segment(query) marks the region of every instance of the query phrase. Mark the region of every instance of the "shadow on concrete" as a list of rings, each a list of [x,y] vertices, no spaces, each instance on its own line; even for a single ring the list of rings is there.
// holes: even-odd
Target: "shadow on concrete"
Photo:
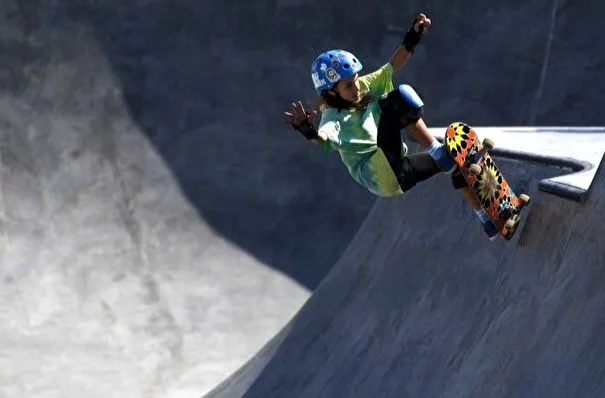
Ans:
[[[306,71],[313,51],[305,40],[297,40],[300,29],[288,30],[288,24],[296,23],[295,14],[288,20],[276,20],[263,5],[243,3],[233,7],[213,1],[201,3],[159,1],[137,6],[114,2],[80,5],[63,10],[65,17],[81,26],[89,27],[104,51],[120,84],[129,113],[167,164],[188,200],[196,207],[201,218],[220,235],[269,265],[285,273],[310,290],[315,288],[349,242],[375,199],[351,180],[336,155],[326,156],[283,123],[282,114],[294,98],[313,95]]]

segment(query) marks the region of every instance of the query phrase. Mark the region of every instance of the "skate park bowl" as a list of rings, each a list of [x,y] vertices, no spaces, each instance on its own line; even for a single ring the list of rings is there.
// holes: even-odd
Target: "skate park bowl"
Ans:
[[[340,1],[194,2],[159,0],[153,2],[8,0],[0,8],[0,172],[1,269],[0,318],[0,397],[175,398],[194,397],[598,397],[603,396],[603,306],[603,191],[603,55],[600,5],[539,1],[511,6],[508,2],[446,1],[371,5]],[[315,103],[309,68],[317,53],[331,47],[353,50],[369,73],[389,60],[416,12],[425,12],[434,22],[407,65],[393,79],[416,87],[426,105],[425,120],[438,139],[451,121],[465,121],[495,141],[494,157],[515,188],[530,195],[533,200],[514,240],[488,242],[473,213],[452,188],[447,175],[439,175],[398,198],[376,198],[352,181],[336,154],[323,154],[282,121],[293,100]]]

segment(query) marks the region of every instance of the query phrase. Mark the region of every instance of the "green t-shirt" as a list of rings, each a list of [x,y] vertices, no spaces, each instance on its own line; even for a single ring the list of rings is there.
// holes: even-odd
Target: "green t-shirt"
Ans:
[[[371,192],[379,196],[393,196],[403,193],[392,170],[383,152],[377,145],[377,135],[380,116],[380,109],[377,100],[383,95],[395,89],[392,82],[393,70],[391,63],[387,63],[374,72],[359,77],[360,88],[362,92],[369,92],[376,98],[363,110],[340,110],[329,108],[323,111],[318,130],[321,137],[325,139],[321,146],[324,152],[338,151],[342,160],[352,177]],[[404,145],[404,150],[408,149]]]

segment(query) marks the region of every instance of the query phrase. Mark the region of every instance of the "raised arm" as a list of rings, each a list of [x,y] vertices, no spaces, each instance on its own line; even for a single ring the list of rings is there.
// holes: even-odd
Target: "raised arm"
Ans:
[[[431,20],[425,16],[427,15],[421,13],[415,17],[411,27],[406,34],[401,44],[392,56],[389,61],[395,71],[400,70],[407,62],[421,38],[423,33],[431,26]]]

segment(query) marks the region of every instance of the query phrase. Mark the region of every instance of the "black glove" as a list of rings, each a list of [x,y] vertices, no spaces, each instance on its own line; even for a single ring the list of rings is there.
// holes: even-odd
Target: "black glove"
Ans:
[[[292,124],[293,128],[299,131],[306,139],[311,140],[318,138],[318,133],[316,129],[309,120],[308,118],[305,118],[299,126]]]
[[[416,17],[413,22],[409,30],[407,31],[401,44],[408,52],[413,53],[416,46],[417,46],[421,39],[424,28],[421,24],[419,33],[414,28],[414,26],[421,17]]]

